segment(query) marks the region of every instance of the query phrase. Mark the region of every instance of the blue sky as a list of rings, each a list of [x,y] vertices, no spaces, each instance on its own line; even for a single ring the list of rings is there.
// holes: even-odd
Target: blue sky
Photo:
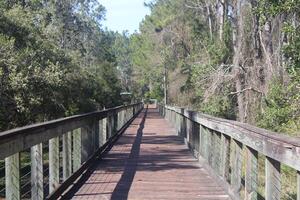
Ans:
[[[107,10],[106,15],[106,21],[103,22],[104,27],[108,27],[108,29],[115,31],[121,32],[128,29],[129,33],[133,33],[136,29],[138,32],[139,24],[145,16],[145,15],[150,13],[150,12],[149,8],[144,7],[144,1],[146,0],[99,0],[99,1],[106,9]]]

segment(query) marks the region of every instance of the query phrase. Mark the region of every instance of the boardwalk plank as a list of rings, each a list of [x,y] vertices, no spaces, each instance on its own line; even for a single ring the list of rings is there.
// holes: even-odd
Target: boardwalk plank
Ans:
[[[145,110],[133,122],[124,134],[105,157],[104,159],[95,164],[95,169],[77,191],[74,191],[72,199],[111,199],[115,200],[120,199],[142,200],[159,199],[200,199],[207,200],[230,199],[223,189],[208,173],[198,162],[192,155],[184,144],[182,139],[175,135],[175,129],[164,119],[160,117],[156,109],[149,109],[144,119]]]

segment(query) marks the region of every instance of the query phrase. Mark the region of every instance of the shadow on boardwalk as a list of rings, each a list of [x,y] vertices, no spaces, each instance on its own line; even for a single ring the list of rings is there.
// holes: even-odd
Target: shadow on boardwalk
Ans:
[[[137,199],[205,199],[229,199],[224,191],[209,175],[199,164],[197,160],[193,157],[181,138],[175,135],[175,130],[158,114],[157,109],[145,109],[131,125],[103,159],[96,162],[93,168],[84,175],[74,186],[63,199],[90,199],[105,200],[110,199],[114,200]]]
[[[123,199],[127,199],[129,191],[135,175],[137,169],[139,156],[140,152],[140,148],[143,136],[143,130],[145,125],[145,121],[147,116],[147,113],[148,109],[146,109],[145,113],[141,122],[140,125],[139,129],[137,130],[137,134],[134,142],[132,146],[131,151],[126,164],[122,175],[112,194],[111,199],[114,200],[119,200],[121,195]]]

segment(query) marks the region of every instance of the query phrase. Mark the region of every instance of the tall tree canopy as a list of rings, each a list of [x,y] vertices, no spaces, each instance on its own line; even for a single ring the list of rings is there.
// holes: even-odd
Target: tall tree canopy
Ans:
[[[13,1],[9,0],[2,0],[0,4],[0,109],[0,130],[3,130],[40,121],[48,120],[56,118],[113,106],[120,104],[119,95],[121,88],[116,67],[115,56],[112,49],[115,38],[115,33],[103,30],[100,25],[106,10],[95,0],[48,1],[40,0],[30,0],[26,1],[20,0]]]
[[[123,35],[126,40],[131,39],[126,59],[131,66],[133,84],[132,88],[141,88],[134,93],[145,98],[163,98],[164,78],[167,74],[167,87],[168,103],[189,107],[218,116],[258,125],[278,131],[296,133],[299,129],[300,116],[299,109],[299,76],[300,65],[299,24],[299,0],[274,1],[268,0],[154,0],[146,4],[152,12],[140,25],[140,32],[130,36]]]

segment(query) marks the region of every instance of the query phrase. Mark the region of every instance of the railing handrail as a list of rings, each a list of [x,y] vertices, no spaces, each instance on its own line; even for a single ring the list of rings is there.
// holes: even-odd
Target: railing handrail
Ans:
[[[277,133],[261,128],[256,127],[252,125],[232,120],[230,120],[214,117],[209,115],[179,107],[166,105],[165,108],[173,111],[195,122],[205,126],[215,131],[220,132],[231,137],[236,140],[256,150],[260,153],[264,155],[279,161],[299,171],[300,169],[300,138],[281,134]]]
[[[41,141],[37,141],[23,147],[17,147],[15,151],[11,151],[10,153],[5,153],[6,146],[2,145],[7,143],[11,140],[17,139],[22,137],[26,137],[28,135],[35,134],[46,134],[47,130],[54,129],[58,129],[65,125],[69,125],[73,122],[78,122],[83,121],[90,118],[96,118],[100,119],[104,118],[111,113],[120,111],[129,107],[132,107],[136,105],[141,104],[141,102],[138,103],[130,104],[131,105],[119,106],[99,111],[96,111],[83,114],[75,115],[63,118],[48,121],[25,126],[12,129],[6,131],[0,132],[0,160],[16,152],[22,151],[31,146],[45,141],[58,136],[54,134],[45,138]],[[72,130],[77,128],[75,127],[79,127],[83,124],[77,123],[77,125],[64,128],[60,131],[55,131],[63,133]]]
[[[165,105],[159,105],[159,113],[163,116],[174,126],[178,135],[183,137],[190,150],[203,166],[208,170],[210,174],[221,182],[224,188],[233,199],[257,199],[262,190],[265,194],[265,199],[280,199],[281,196],[286,195],[290,196],[296,194],[298,200],[300,197],[300,138],[284,135],[260,128],[244,123],[215,117],[187,109]],[[281,187],[282,183],[286,184],[286,180],[293,180],[289,184],[296,189],[290,193],[285,187]],[[281,171],[282,163],[285,169]],[[280,179],[283,173],[284,180]],[[282,192],[289,193],[284,195]],[[260,187],[264,187],[263,191]]]
[[[239,127],[256,134],[264,136],[264,137],[282,142],[298,147],[300,147],[300,138],[287,135],[283,133],[274,132],[269,130],[257,127],[256,126],[241,122],[238,121],[221,118],[216,117],[196,111],[175,106],[167,106],[165,107],[176,112],[179,114],[183,115],[191,120],[196,122],[199,123],[200,118],[209,119],[207,120],[217,121],[217,122],[222,124],[223,123]],[[182,109],[186,112],[193,112],[197,114],[198,119],[191,117],[185,113],[180,113],[182,112],[177,109]]]

